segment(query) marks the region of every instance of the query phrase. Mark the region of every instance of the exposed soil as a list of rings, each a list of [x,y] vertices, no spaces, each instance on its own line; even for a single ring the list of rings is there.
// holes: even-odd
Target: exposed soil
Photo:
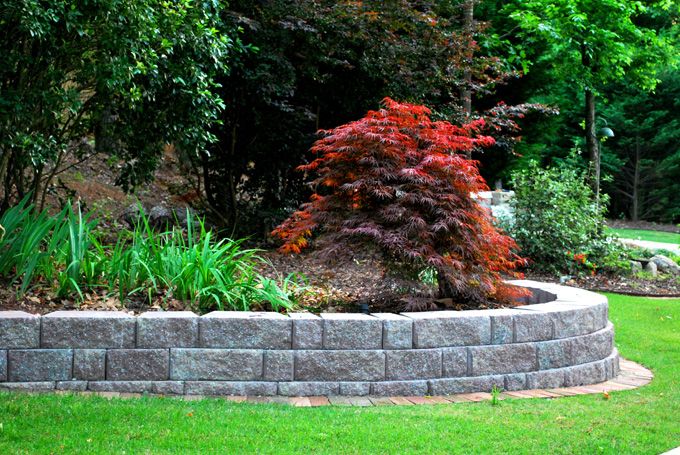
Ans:
[[[97,215],[104,224],[120,220],[126,208],[138,201],[148,208],[159,205],[178,208],[186,207],[199,198],[190,178],[185,177],[189,172],[181,168],[173,148],[167,147],[160,159],[160,163],[152,182],[140,185],[130,193],[126,193],[115,184],[119,163],[108,164],[101,158],[95,157],[78,164],[70,163],[73,167],[58,175],[52,183],[46,199],[46,206],[51,207],[59,207],[67,198],[75,196],[85,210],[96,210]]]

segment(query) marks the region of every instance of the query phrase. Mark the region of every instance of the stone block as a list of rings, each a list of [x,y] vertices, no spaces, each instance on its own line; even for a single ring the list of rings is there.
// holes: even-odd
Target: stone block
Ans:
[[[185,384],[185,393],[188,395],[197,395],[228,396],[233,395],[240,396],[272,396],[277,394],[277,382],[231,382],[209,381],[187,381]]]
[[[457,348],[442,348],[442,355],[443,377],[457,377],[466,376],[468,373],[468,348],[462,347]]]
[[[532,371],[537,369],[537,365],[536,346],[527,342],[526,344],[495,345],[493,346],[473,347],[469,348],[472,356],[471,373],[474,376],[491,375]]]
[[[560,368],[558,369],[546,370],[542,371],[526,373],[527,383],[527,389],[542,389],[559,388],[565,386],[565,369]]]
[[[490,392],[494,386],[502,390],[505,386],[504,376],[500,375],[493,375],[491,376],[483,376],[463,378],[450,378],[429,380],[430,394],[435,395],[446,395],[463,393],[482,392]]]
[[[169,379],[169,351],[166,349],[115,349],[107,351],[107,363],[106,372],[107,380],[114,381],[163,381]]]
[[[32,381],[30,382],[0,382],[0,390],[16,391],[39,392],[47,392],[55,390],[55,381]]]
[[[339,382],[326,382],[314,381],[312,382],[282,382],[278,383],[278,394],[282,396],[330,396],[339,395]]]
[[[323,320],[318,316],[308,313],[293,313],[288,315],[292,320],[292,345],[293,349],[322,349],[323,345]]]
[[[174,380],[209,381],[248,381],[261,379],[263,370],[263,352],[259,350],[244,350],[236,349],[232,350],[220,349],[198,349],[178,348],[171,350],[170,371],[170,378]]]
[[[474,345],[486,345],[491,343],[490,317],[482,311],[440,311],[436,312],[402,313],[413,320],[413,345],[417,348],[427,348]]]
[[[428,394],[428,381],[422,380],[415,380],[411,381],[396,381],[374,382],[371,385],[371,395],[380,396],[423,396]]]
[[[56,390],[65,391],[86,391],[88,382],[86,381],[73,380],[69,381],[60,381],[56,382]]]
[[[504,385],[503,390],[508,391],[513,391],[522,390],[526,389],[526,373],[520,373],[518,374],[510,374],[504,375]]]
[[[42,323],[41,346],[47,348],[83,348],[87,349],[110,348],[135,348],[135,334],[136,318],[122,312],[96,311],[59,311],[42,316]]]
[[[330,313],[321,315],[324,324],[323,343],[324,349],[342,350],[355,349],[359,350],[378,349],[382,349],[382,321],[374,317],[368,315],[355,313]]]
[[[290,349],[292,341],[292,320],[278,313],[266,312],[215,311],[201,317],[199,323],[199,342],[202,347],[215,348],[246,349]]]
[[[519,309],[517,314],[513,317],[515,335],[514,342],[519,343],[550,340],[553,339],[553,321],[550,313],[529,309]]]
[[[606,329],[587,335],[571,338],[565,341],[569,342],[571,348],[573,365],[588,363],[607,358],[612,353],[613,347],[613,328],[610,324]]]
[[[568,310],[554,312],[555,334],[555,338],[565,338],[588,334],[599,330],[606,327],[608,315],[608,306],[606,302],[602,303],[579,307],[575,306]]]
[[[404,316],[391,313],[376,313],[371,315],[382,321],[382,327],[383,349],[411,349],[413,346],[412,340],[413,328],[413,320]]]
[[[0,350],[0,381],[6,381],[7,379],[7,351],[5,350]]]
[[[420,350],[408,350],[386,351],[386,368],[385,379],[390,380],[401,380],[424,379],[438,378],[442,376],[442,351],[439,349],[424,349]]]
[[[609,358],[611,367],[610,377],[608,378],[616,378],[620,373],[620,358],[618,352],[616,348],[614,348],[612,353]]]
[[[80,380],[92,381],[105,379],[106,369],[106,349],[74,349],[73,378]]]
[[[293,351],[287,350],[289,351],[264,351],[264,380],[271,381],[292,381],[294,378],[294,356]]]
[[[597,362],[565,368],[565,386],[569,387],[574,386],[593,384],[602,382],[606,380],[605,361],[599,361]]]
[[[88,390],[92,391],[103,392],[136,393],[148,393],[162,395],[180,395],[184,393],[184,383],[181,381],[90,381],[88,384]]]
[[[198,342],[198,333],[199,317],[195,314],[189,311],[180,311],[162,312],[147,312],[140,315],[137,319],[137,342],[136,346],[139,348],[166,348],[199,347]]]
[[[15,382],[65,381],[72,378],[72,371],[73,354],[72,350],[50,349],[34,349],[32,350],[12,350],[8,351],[8,382]]]
[[[487,310],[491,319],[491,344],[504,344],[513,343],[514,339],[514,329],[513,316],[520,312],[516,310],[504,309],[497,309],[493,310]]]
[[[151,388],[150,392],[153,394],[164,395],[180,395],[184,394],[184,381],[153,381],[151,384]]]
[[[538,370],[544,370],[564,367],[567,366],[572,365],[571,344],[569,340],[556,340],[554,341],[549,341],[536,343],[538,362]]]
[[[385,380],[385,353],[380,351],[355,350],[357,351],[295,351],[295,379],[303,381],[366,381]]]
[[[371,384],[370,382],[341,382],[339,385],[339,394],[345,396],[365,396],[370,394]]]
[[[21,349],[38,348],[40,343],[40,325],[41,317],[21,311],[0,311],[0,349]]]

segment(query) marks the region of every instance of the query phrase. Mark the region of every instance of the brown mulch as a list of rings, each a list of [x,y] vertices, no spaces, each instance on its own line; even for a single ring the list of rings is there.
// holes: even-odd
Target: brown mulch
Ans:
[[[423,310],[457,306],[461,308],[466,305],[450,302],[436,302],[433,296],[435,291],[434,287],[423,284],[415,284],[407,280],[397,278],[387,270],[377,256],[369,253],[341,258],[330,262],[315,252],[306,252],[300,255],[282,254],[275,251],[268,251],[261,255],[272,264],[273,268],[263,268],[262,273],[266,275],[278,275],[284,277],[292,273],[301,273],[307,289],[301,297],[303,308],[313,312],[361,312],[361,304],[368,304],[371,312],[396,312],[410,310]]]
[[[651,278],[629,275],[597,274],[599,275],[591,276],[572,277],[563,284],[597,292],[606,292],[637,296],[654,297],[680,297],[680,277],[666,274],[660,274],[655,278]],[[552,275],[539,274],[535,273],[527,273],[526,278],[539,281],[559,283],[560,279]]]
[[[433,297],[436,289],[432,286],[414,283],[393,277],[377,258],[368,254],[336,262],[328,262],[315,253],[307,253],[300,255],[285,255],[270,250],[262,254],[273,266],[262,267],[262,273],[273,278],[280,278],[303,270],[305,291],[299,296],[300,310],[314,312],[362,312],[361,304],[368,304],[370,312],[391,312],[437,310],[459,310],[493,308],[503,307],[494,302],[481,305],[473,305],[467,302],[456,302],[449,299],[437,300]],[[43,314],[60,310],[74,310],[125,311],[132,314],[138,314],[146,311],[191,309],[181,301],[165,299],[160,295],[150,304],[144,297],[122,304],[116,296],[111,296],[102,291],[85,293],[83,301],[56,298],[50,290],[33,287],[22,297],[17,297],[18,284],[11,286],[7,283],[0,283],[0,310],[17,310],[37,314]],[[594,276],[571,277],[563,284],[593,291],[652,297],[680,297],[680,277],[663,275],[653,278],[599,274]],[[528,272],[525,279],[547,282],[560,283],[557,276]],[[256,310],[271,310],[266,306],[252,308]]]
[[[129,206],[139,202],[146,207],[161,206],[181,208],[189,206],[197,199],[195,189],[187,170],[183,169],[172,147],[167,146],[160,158],[159,165],[151,182],[139,185],[130,195],[126,193],[115,183],[119,172],[117,169],[122,163],[107,164],[106,160],[97,156],[77,164],[74,157],[68,157],[73,162],[66,162],[63,167],[74,166],[57,175],[53,181],[46,198],[46,206],[58,208],[67,199],[74,195],[80,202],[85,211],[96,209],[97,217],[116,221],[121,219],[124,212]]]

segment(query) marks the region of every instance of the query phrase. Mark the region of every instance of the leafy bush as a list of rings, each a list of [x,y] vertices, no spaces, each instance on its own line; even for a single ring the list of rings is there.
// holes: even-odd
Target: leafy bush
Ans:
[[[524,261],[512,252],[516,242],[494,228],[489,212],[470,198],[470,193],[488,189],[474,162],[461,154],[474,148],[493,145],[494,139],[478,134],[484,122],[480,120],[458,127],[444,121],[432,122],[427,107],[398,103],[386,97],[383,109],[370,112],[362,119],[325,132],[325,137],[317,141],[311,149],[320,157],[299,169],[319,174],[312,184],[323,191],[316,194],[272,233],[284,241],[281,251],[297,253],[306,246],[313,229],[323,232],[326,243],[323,250],[330,254],[349,249],[377,247],[388,264],[414,278],[430,267],[436,271],[440,297],[479,302],[492,298],[503,300],[511,298],[516,290],[502,283],[501,274],[511,274]]]
[[[513,174],[515,196],[511,203],[514,209],[514,220],[506,220],[502,224],[519,245],[522,253],[530,259],[532,269],[554,273],[566,272],[575,274],[584,272],[593,273],[599,269],[616,269],[627,266],[623,248],[613,237],[607,235],[604,229],[604,217],[607,201],[606,195],[602,195],[598,204],[583,172],[566,165],[543,169],[533,160],[526,169]]]
[[[251,305],[266,302],[276,311],[293,306],[295,295],[303,289],[295,276],[273,279],[262,276],[258,269],[269,264],[257,255],[259,250],[242,248],[242,242],[227,239],[217,240],[200,219],[197,224],[189,213],[185,231],[178,228],[159,233],[152,229],[145,215],[141,214],[133,231],[121,231],[115,245],[104,245],[99,242],[96,232],[97,220],[84,217],[78,205],[76,210],[69,204],[54,217],[43,211],[37,212],[27,197],[0,218],[5,234],[0,240],[0,276],[22,282],[18,292],[23,293],[34,283],[55,287],[57,297],[75,296],[82,299],[86,290],[99,287],[117,294],[122,302],[134,296],[142,295],[150,300],[158,296],[185,301],[198,310],[225,309],[248,310]]]

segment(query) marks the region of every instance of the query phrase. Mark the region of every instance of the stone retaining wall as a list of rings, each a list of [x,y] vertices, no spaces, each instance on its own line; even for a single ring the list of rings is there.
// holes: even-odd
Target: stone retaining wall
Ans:
[[[59,311],[41,317],[17,311],[0,312],[0,389],[51,390],[78,390],[215,395],[439,395],[490,390],[495,386],[507,390],[572,386],[601,382],[618,375],[618,355],[613,343],[613,326],[609,323],[606,297],[578,289],[528,281],[515,281],[535,291],[524,306],[511,309],[390,314],[290,314],[242,312],[213,312],[200,317],[190,312],[151,312],[136,317],[121,312]]]

